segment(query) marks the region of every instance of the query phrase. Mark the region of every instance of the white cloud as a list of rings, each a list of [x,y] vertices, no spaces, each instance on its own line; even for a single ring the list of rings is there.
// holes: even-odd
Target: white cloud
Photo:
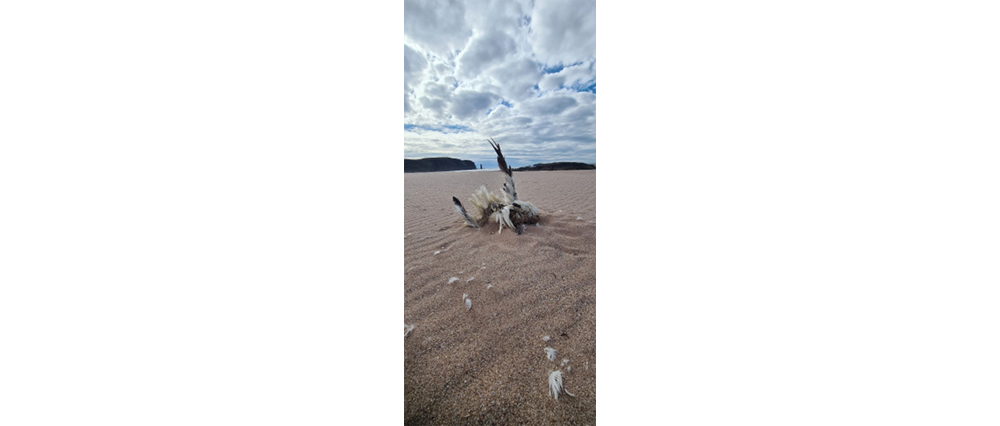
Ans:
[[[506,61],[503,65],[494,68],[490,75],[493,81],[499,82],[500,90],[501,95],[506,99],[516,101],[521,101],[529,98],[535,96],[534,86],[539,83],[542,74],[536,62],[526,58]]]
[[[484,0],[482,1],[471,1],[466,3],[466,19],[469,25],[483,31],[501,31],[505,32],[514,37],[523,25],[522,21],[525,16],[530,16],[532,0]]]
[[[493,66],[503,62],[511,55],[515,53],[515,44],[513,39],[503,32],[492,32],[474,37],[466,49],[460,53],[457,59],[458,64],[457,73],[460,78],[473,78]]]
[[[585,85],[596,80],[596,72],[594,68],[594,62],[585,62],[575,65],[568,66],[557,72],[545,75],[539,83],[541,90],[553,90],[562,87],[570,87],[574,85]]]
[[[428,51],[442,57],[451,58],[454,51],[463,48],[472,33],[465,20],[465,7],[464,2],[457,0],[405,0],[404,5],[404,37],[413,43],[421,46]]]
[[[499,97],[493,93],[485,92],[464,91],[455,94],[450,111],[453,116],[459,120],[466,120],[477,116],[485,116],[485,113],[498,101]]]
[[[556,94],[537,99],[530,101],[524,109],[529,115],[536,116],[543,116],[560,114],[567,109],[578,105],[577,100],[567,94]]]
[[[544,64],[569,64],[594,58],[596,54],[596,1],[580,0],[548,0],[538,2],[532,14],[532,25],[534,29],[532,40],[536,55]]]
[[[404,44],[404,112],[412,112],[412,107],[410,103],[412,97],[410,93],[414,87],[420,80],[427,62],[419,52]]]
[[[457,1],[405,1],[404,11],[404,155],[408,157],[449,156],[471,160],[495,167],[495,154],[483,139],[493,137],[503,144],[505,154],[512,165],[519,166],[537,162],[570,161],[596,162],[596,58],[594,1],[561,2],[521,0]]]

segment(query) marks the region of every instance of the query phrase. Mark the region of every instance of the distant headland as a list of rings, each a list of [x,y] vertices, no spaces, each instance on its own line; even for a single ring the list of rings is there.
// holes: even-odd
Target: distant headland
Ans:
[[[454,158],[444,157],[438,157],[434,158],[412,159],[404,159],[404,173],[421,172],[434,172],[445,171],[468,170],[477,169],[476,164],[469,160],[462,160]]]
[[[472,160],[464,160],[447,157],[437,157],[433,158],[413,159],[404,159],[404,173],[429,172],[455,171],[466,170],[475,170],[480,168]],[[569,170],[595,170],[597,165],[575,162],[555,162],[551,163],[544,163],[521,167],[513,168],[514,171],[546,171]]]
[[[596,169],[596,165],[576,162],[554,162],[552,163],[547,163],[537,164],[530,166],[521,167],[512,169],[515,171],[543,171],[566,170],[592,170]]]

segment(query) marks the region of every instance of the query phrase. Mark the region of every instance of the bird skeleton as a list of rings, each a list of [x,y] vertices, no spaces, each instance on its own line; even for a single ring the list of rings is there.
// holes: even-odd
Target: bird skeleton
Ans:
[[[498,142],[492,139],[488,139],[497,155],[497,160],[500,170],[506,174],[506,180],[503,186],[503,192],[498,194],[489,191],[485,186],[481,186],[472,196],[469,201],[479,214],[478,219],[474,219],[465,209],[457,198],[453,196],[453,201],[456,210],[463,218],[468,226],[475,228],[486,227],[491,221],[499,224],[498,235],[505,226],[515,230],[516,234],[521,234],[524,226],[530,224],[536,224],[539,220],[539,211],[532,203],[518,199],[517,193],[512,175],[512,170],[505,160]]]

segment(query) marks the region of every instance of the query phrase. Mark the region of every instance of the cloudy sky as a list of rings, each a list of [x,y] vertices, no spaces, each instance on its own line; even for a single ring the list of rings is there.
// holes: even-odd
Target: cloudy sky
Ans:
[[[543,162],[574,161],[596,164],[596,25],[595,2],[588,0],[551,1],[405,0],[404,16],[404,158],[447,156],[472,160],[486,168],[496,168],[496,156],[485,139],[492,136],[501,144],[508,161],[515,167]]]

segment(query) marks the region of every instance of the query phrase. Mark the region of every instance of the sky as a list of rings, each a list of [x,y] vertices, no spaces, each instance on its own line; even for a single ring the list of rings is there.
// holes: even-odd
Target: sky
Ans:
[[[406,0],[404,6],[404,158],[449,157],[472,160],[486,168],[496,168],[496,156],[485,139],[492,138],[501,144],[506,160],[514,167],[548,162],[571,161],[596,164],[596,2],[587,0],[555,1],[518,1]]]

